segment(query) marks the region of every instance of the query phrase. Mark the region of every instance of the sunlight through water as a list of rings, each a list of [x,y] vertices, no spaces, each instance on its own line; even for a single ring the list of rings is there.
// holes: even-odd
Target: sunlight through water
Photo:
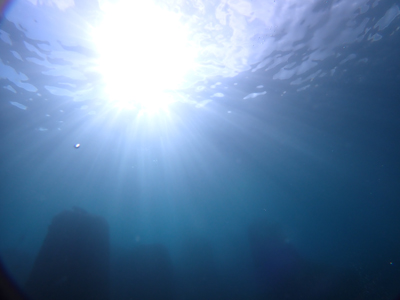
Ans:
[[[400,300],[400,241],[399,202],[400,164],[400,90],[400,0],[6,0],[0,2],[0,277],[0,295],[3,277],[14,276],[7,285],[19,288],[33,299],[92,299],[107,300],[130,299],[281,299]]]
[[[189,71],[194,69],[196,54],[195,48],[189,44],[187,28],[179,21],[179,15],[162,8],[151,1],[121,1],[117,3],[108,2],[102,5],[103,17],[101,24],[95,29],[93,34],[97,50],[100,54],[99,65],[100,71],[105,81],[107,97],[119,107],[146,110],[156,110],[167,107],[171,103],[176,101],[173,91],[182,88],[185,82],[185,76]]]
[[[371,58],[355,49],[360,45],[378,44],[395,35],[399,28],[396,24],[400,11],[398,4],[384,4],[376,0],[371,4],[369,0],[341,1],[273,1],[251,0],[203,1],[161,0],[145,1],[110,0],[77,1],[69,0],[23,0],[12,2],[5,11],[0,36],[2,55],[0,59],[0,77],[5,79],[3,89],[11,98],[27,92],[26,100],[10,98],[7,105],[28,112],[48,99],[57,99],[57,113],[68,111],[68,107],[75,107],[80,115],[92,119],[105,114],[128,110],[128,117],[146,111],[179,111],[170,104],[204,110],[229,100],[247,102],[271,99],[274,92],[279,85],[279,98],[318,89],[324,81],[341,75],[352,65],[367,66]],[[258,77],[254,85],[248,85],[246,77]],[[56,115],[49,108],[44,115]],[[53,127],[62,129],[65,123],[59,123]]]

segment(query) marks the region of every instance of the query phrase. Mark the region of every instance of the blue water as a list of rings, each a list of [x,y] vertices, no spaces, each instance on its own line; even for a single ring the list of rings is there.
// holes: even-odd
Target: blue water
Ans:
[[[117,283],[127,274],[118,273],[118,260],[133,249],[150,245],[161,245],[170,261],[173,277],[170,286],[176,299],[394,299],[400,292],[400,117],[400,57],[399,4],[395,1],[357,1],[353,6],[345,1],[314,1],[303,5],[242,1],[243,6],[228,1],[227,22],[218,17],[218,4],[204,2],[204,11],[193,4],[169,4],[187,18],[194,15],[192,41],[206,49],[198,59],[199,68],[190,75],[189,84],[176,92],[176,102],[155,112],[142,111],[138,102],[133,110],[114,106],[105,94],[103,77],[94,67],[98,55],[81,26],[87,22],[94,26],[96,12],[100,11],[97,2],[78,3],[66,8],[20,0],[9,3],[3,10],[0,26],[0,200],[0,257],[9,275],[23,290],[54,216],[78,206],[89,214],[104,218],[109,228],[110,264],[110,299],[122,299]],[[205,26],[207,22],[226,27],[217,34]],[[135,98],[135,81],[132,77],[132,86],[125,91],[127,97]],[[263,14],[271,16],[271,25],[264,23]],[[142,98],[155,97],[150,89]],[[68,279],[60,278],[59,285]]]

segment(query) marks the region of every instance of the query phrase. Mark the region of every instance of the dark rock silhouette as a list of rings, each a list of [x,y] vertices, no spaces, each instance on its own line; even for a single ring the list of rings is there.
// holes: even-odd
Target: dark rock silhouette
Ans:
[[[361,285],[357,274],[350,270],[337,269],[331,266],[311,262],[301,257],[293,245],[285,241],[285,237],[279,225],[265,222],[259,222],[250,226],[248,232],[250,245],[260,292],[260,298],[273,300],[278,299],[298,300],[302,299],[315,300],[319,299],[332,300],[338,299],[345,300],[350,300],[361,299]]]
[[[222,299],[221,290],[221,282],[218,275],[216,264],[214,256],[213,244],[203,237],[194,235],[187,235],[183,241],[179,258],[179,262],[177,266],[178,272],[177,280],[180,288],[180,299],[191,299],[195,300],[200,299]]]
[[[45,300],[49,299],[67,300],[88,299],[105,300],[109,299],[109,232],[108,225],[104,218],[91,215],[81,209],[75,208],[71,211],[65,211],[54,217],[38,255],[26,284],[26,292],[33,299]]]
[[[113,298],[118,299],[132,299],[151,300],[153,299],[168,300],[176,299],[174,285],[174,277],[172,263],[167,249],[163,246],[158,244],[152,245],[140,245],[125,253],[119,252],[118,256],[115,260],[115,267],[113,270]]]
[[[303,261],[297,252],[290,244],[285,242],[285,238],[281,229],[277,224],[268,224],[257,223],[249,227],[249,238],[251,250],[255,266],[257,277],[262,289],[267,290],[278,290],[287,286],[289,282],[294,282],[296,277],[303,265]]]

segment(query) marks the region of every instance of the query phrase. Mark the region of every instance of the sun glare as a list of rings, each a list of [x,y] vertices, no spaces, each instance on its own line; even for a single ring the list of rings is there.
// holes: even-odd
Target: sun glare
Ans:
[[[123,0],[116,3],[108,3],[102,7],[104,14],[102,22],[94,31],[94,39],[100,56],[99,67],[105,81],[107,97],[118,106],[138,109],[155,110],[166,107],[174,101],[173,92],[181,88],[185,80],[185,75],[194,68],[196,55],[195,49],[189,45],[188,32],[187,28],[180,22],[178,14],[166,10],[158,6],[153,1],[135,1]]]

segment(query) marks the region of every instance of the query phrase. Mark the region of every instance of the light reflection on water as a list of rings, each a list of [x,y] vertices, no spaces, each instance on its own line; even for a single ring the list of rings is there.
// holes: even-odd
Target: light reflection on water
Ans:
[[[264,72],[274,81],[280,81],[300,92],[317,85],[319,79],[325,76],[333,76],[338,66],[345,68],[350,64],[368,63],[368,58],[349,52],[353,45],[376,42],[398,30],[388,29],[400,12],[396,4],[382,12],[379,1],[358,0],[350,3],[343,1],[333,3],[322,1],[310,1],[299,3],[295,1],[276,2],[268,1],[240,1],[183,3],[179,1],[166,3],[154,3],[174,13],[190,32],[187,43],[197,49],[196,67],[189,70],[185,77],[184,89],[175,90],[172,101],[194,103],[198,108],[206,106],[204,96],[209,99],[208,103],[215,101],[224,93],[212,91],[221,88],[221,79],[234,77],[245,72],[260,74]],[[145,68],[135,74],[135,68],[128,63],[120,80],[125,83],[119,87],[120,93],[106,93],[105,74],[100,73],[99,62],[101,49],[96,48],[92,35],[93,29],[101,25],[107,0],[87,6],[71,1],[38,2],[28,1],[15,1],[9,5],[5,11],[0,37],[3,44],[0,69],[1,75],[6,81],[3,87],[9,90],[23,89],[33,96],[37,93],[54,97],[62,97],[63,101],[83,102],[93,112],[99,109],[98,103],[116,105],[107,98],[116,97],[124,101],[131,98],[136,109],[140,110],[146,103],[167,101],[171,104],[171,99],[154,93],[158,85],[164,84],[157,74],[161,73],[165,79],[172,70],[170,64],[162,70],[163,64],[151,57],[147,58],[149,67],[146,83],[140,81]],[[134,31],[129,36],[129,26],[139,27],[136,21],[133,25],[126,21],[127,30],[121,28],[132,47],[128,54],[122,49],[114,48],[115,59],[129,55],[136,56],[135,49],[142,51],[138,45],[146,44],[146,40],[140,40]],[[156,50],[163,54],[163,46],[156,42],[150,45],[152,56],[156,56]],[[150,40],[167,42],[152,31]],[[252,99],[258,87],[253,87],[253,92],[244,96],[244,100]],[[15,102],[28,107],[36,103],[26,103],[27,98]],[[143,24],[139,31],[145,35],[149,25]],[[132,99],[136,91],[140,100]],[[271,86],[265,85],[265,95]],[[230,91],[234,87],[224,85]],[[152,11],[142,11],[148,15]],[[111,76],[118,78],[119,73]],[[140,85],[135,88],[135,82]]]

